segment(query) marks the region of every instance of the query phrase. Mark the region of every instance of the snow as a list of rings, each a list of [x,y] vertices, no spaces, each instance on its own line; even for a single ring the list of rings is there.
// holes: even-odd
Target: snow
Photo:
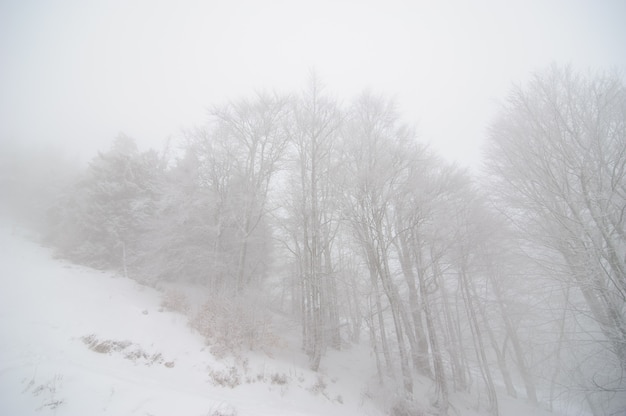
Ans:
[[[216,358],[210,352],[205,340],[188,325],[186,315],[162,310],[160,291],[111,273],[98,271],[53,259],[49,250],[29,241],[22,230],[5,224],[0,227],[0,415],[188,415],[209,416],[282,415],[382,415],[385,404],[372,399],[381,394],[369,351],[365,346],[339,351],[329,351],[324,358],[319,375],[307,370],[305,355],[299,351],[296,331],[284,335],[286,347],[270,353],[250,352],[243,358]],[[544,414],[519,401],[502,399],[503,415]],[[474,399],[455,397],[454,409],[461,415],[476,415]],[[227,378],[233,374],[239,377],[239,384],[233,388],[215,384],[215,374]],[[428,380],[418,380],[415,393],[426,396],[429,388]],[[387,391],[390,400],[394,391]]]
[[[318,377],[301,366],[305,360],[299,353],[281,352],[281,359],[273,359],[262,353],[249,353],[247,375],[240,368],[241,385],[234,388],[215,386],[210,376],[210,371],[227,373],[228,368],[234,365],[231,358],[217,359],[211,355],[205,341],[187,325],[187,318],[181,314],[163,311],[160,305],[161,293],[131,280],[52,259],[49,251],[17,235],[5,226],[0,233],[0,415],[50,414],[65,415],[125,414],[148,415],[255,415],[376,414],[374,407],[361,404],[360,391],[343,382],[336,385],[328,378],[325,392],[317,394],[311,391]],[[112,348],[107,354],[92,351],[83,339],[91,335],[99,341],[129,341],[130,345],[117,351]],[[285,375],[286,384],[282,385],[270,382],[273,374]],[[124,357],[139,352],[139,358],[134,360]],[[152,364],[151,359],[157,354],[162,357]],[[244,380],[248,377],[256,382],[249,384]]]

